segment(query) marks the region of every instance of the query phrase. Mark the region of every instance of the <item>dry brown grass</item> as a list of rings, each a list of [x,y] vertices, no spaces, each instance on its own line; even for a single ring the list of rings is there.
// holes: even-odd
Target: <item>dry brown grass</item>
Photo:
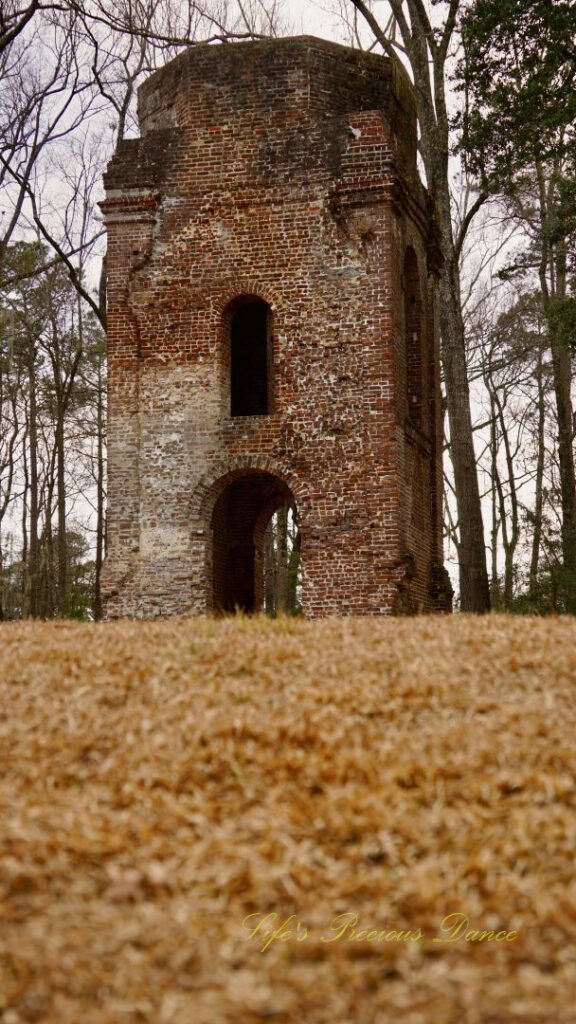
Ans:
[[[0,726],[0,1020],[5,1024],[34,1021],[58,1024],[219,1024],[223,1022],[385,1022],[576,1021],[576,750],[576,620],[459,617],[411,620],[267,621],[259,618],[110,624],[5,624],[0,630],[1,721]],[[512,940],[436,942],[445,916],[467,914],[471,930],[517,931]],[[252,927],[270,913],[293,934],[269,943],[263,927],[251,938],[242,921],[250,914]],[[329,930],[335,916],[358,915],[357,935]],[[389,935],[411,928],[411,940]]]

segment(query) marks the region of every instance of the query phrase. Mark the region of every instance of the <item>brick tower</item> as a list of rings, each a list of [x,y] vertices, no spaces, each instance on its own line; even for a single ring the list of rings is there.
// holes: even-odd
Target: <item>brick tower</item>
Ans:
[[[296,501],[302,535],[302,605],[305,616],[381,614],[449,609],[450,585],[442,565],[441,452],[437,294],[438,254],[431,206],[416,170],[416,117],[411,85],[398,63],[310,37],[192,47],[148,79],[139,92],[141,138],[123,141],[107,169],[104,208],[108,231],[109,486],[108,549],[104,578],[106,616],[177,615],[231,607],[262,608],[263,533],[272,513],[288,501]]]

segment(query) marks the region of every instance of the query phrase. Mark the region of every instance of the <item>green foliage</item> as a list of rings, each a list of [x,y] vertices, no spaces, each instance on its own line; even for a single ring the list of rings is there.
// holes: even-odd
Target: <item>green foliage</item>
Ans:
[[[60,611],[61,617],[86,621],[93,620],[94,584],[95,565],[93,560],[88,558],[89,548],[85,535],[77,530],[68,530],[66,548],[68,563],[67,569],[68,587],[65,601]]]
[[[66,539],[68,588],[65,602],[59,613],[60,617],[88,621],[93,620],[94,586],[94,561],[88,557],[89,548],[84,534],[78,530],[68,530]],[[25,618],[26,564],[20,559],[8,559],[0,571],[0,590],[2,597],[2,615],[5,620]],[[55,564],[58,549],[57,538],[44,536],[40,539],[40,558],[41,570],[38,588],[40,597],[38,612],[40,618],[51,618],[53,614],[51,602]]]
[[[556,564],[540,572],[536,584],[532,588],[526,585],[516,593],[511,602],[507,604],[503,601],[496,599],[493,606],[494,610],[504,610],[514,614],[523,615],[532,614],[539,615],[562,614],[572,613],[573,599],[576,592],[576,575],[564,569],[562,565]]]
[[[576,298],[572,295],[567,298],[562,299],[556,298],[551,298],[547,312],[551,330],[555,333],[561,343],[576,350]]]
[[[574,595],[576,595],[576,574],[568,572],[561,563],[553,562],[552,564],[542,565],[538,574],[537,580],[530,585],[526,576],[518,573],[516,578],[514,596],[508,601],[505,596],[502,577],[491,584],[491,607],[494,612],[504,612],[521,615],[543,615],[572,613]]]
[[[457,77],[465,96],[465,110],[461,125],[463,130],[462,147],[470,169],[495,190],[516,180],[522,169],[561,153],[573,157],[574,137],[573,129],[576,118],[576,91],[573,86],[576,75],[576,6],[569,0],[498,0],[475,0],[465,9],[461,22],[464,56],[459,65]]]

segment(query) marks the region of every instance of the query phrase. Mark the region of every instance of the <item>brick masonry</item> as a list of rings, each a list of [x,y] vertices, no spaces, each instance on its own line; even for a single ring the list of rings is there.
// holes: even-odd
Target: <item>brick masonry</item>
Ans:
[[[206,612],[221,604],[236,572],[260,602],[263,529],[272,512],[289,498],[296,499],[302,526],[302,602],[305,616],[370,615],[450,609],[451,590],[442,564],[440,391],[437,294],[438,252],[432,207],[416,171],[416,117],[411,85],[398,63],[310,37],[193,47],[149,78],[138,93],[141,138],[123,141],[107,169],[103,207],[108,229],[109,503],[104,593],[106,615],[146,617]],[[268,305],[269,407],[263,415],[231,415],[231,327],[237,308],[257,298]]]

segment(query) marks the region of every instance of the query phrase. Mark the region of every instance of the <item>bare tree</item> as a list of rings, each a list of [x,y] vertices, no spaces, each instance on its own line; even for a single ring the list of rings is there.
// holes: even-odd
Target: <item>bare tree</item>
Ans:
[[[557,438],[552,382],[553,376],[548,325],[539,292],[520,292],[500,281],[469,314],[468,329],[470,340],[470,378],[475,386],[477,407],[485,409],[485,417],[477,422],[480,475],[485,484],[484,496],[489,502],[491,513],[490,549],[491,557],[491,587],[495,606],[509,609],[540,610],[544,608],[541,581],[552,570],[558,578],[558,564],[551,565],[549,556],[555,547],[555,528],[547,520],[545,509],[556,489]],[[560,590],[556,587],[555,609],[560,610]],[[500,571],[500,556],[503,556],[503,567]]]

